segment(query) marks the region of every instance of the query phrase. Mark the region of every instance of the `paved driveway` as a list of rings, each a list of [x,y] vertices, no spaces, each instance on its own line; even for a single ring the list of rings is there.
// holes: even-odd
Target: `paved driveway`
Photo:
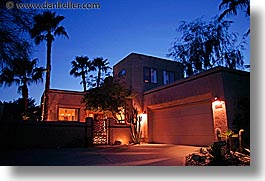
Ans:
[[[158,144],[144,144],[140,145],[136,145],[104,146],[100,146],[88,148],[73,148],[51,149],[41,149],[29,150],[11,151],[6,155],[2,153],[1,165],[36,165],[59,166],[104,166],[181,166],[185,165],[185,156],[199,149],[201,147],[185,146],[176,145]]]

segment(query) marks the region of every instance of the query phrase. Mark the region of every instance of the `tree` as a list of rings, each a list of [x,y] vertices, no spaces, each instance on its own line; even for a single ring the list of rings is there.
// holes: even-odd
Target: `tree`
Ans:
[[[109,68],[110,69],[112,68],[108,66],[109,63],[107,59],[103,60],[103,58],[99,57],[101,58],[96,58],[93,60],[93,64],[95,68],[96,68],[98,72],[97,74],[96,87],[99,87],[102,79],[102,71],[106,74]]]
[[[86,93],[83,101],[84,101],[86,105],[86,109],[94,111],[101,111],[108,115],[111,115],[115,120],[119,120],[118,116],[123,109],[125,109],[127,99],[130,94],[129,90],[116,79],[110,76],[106,77],[102,86],[90,89]]]
[[[238,35],[233,32],[229,32],[229,28],[232,23],[231,21],[222,21],[220,22],[215,18],[209,22],[203,21],[201,17],[191,22],[187,22],[183,21],[176,31],[181,32],[181,36],[174,41],[172,46],[169,50],[168,56],[173,58],[183,64],[187,76],[195,74],[217,66],[223,66],[228,67],[234,69],[239,68],[243,68],[244,59],[242,51],[244,50],[245,39],[244,38],[238,43]]]
[[[220,15],[218,19],[218,21],[221,21],[226,17],[230,15],[237,15],[239,10],[243,10],[245,13],[246,17],[250,17],[250,0],[222,0],[222,1],[219,6],[219,10],[225,9],[224,10]],[[248,29],[247,33],[244,35],[249,35],[250,31],[250,29]]]
[[[87,82],[86,81],[88,72],[96,70],[92,63],[87,56],[84,57],[78,56],[70,63],[72,64],[72,68],[70,72],[70,75],[74,75],[74,77],[78,77],[81,76],[82,80],[80,83],[81,84],[83,84],[83,87],[85,93],[86,91]]]
[[[3,68],[7,64],[8,64],[13,60],[21,57],[25,57],[29,58],[30,52],[31,54],[32,44],[29,38],[29,30],[32,24],[33,17],[36,13],[32,10],[27,9],[19,9],[15,8],[9,9],[5,6],[9,3],[13,3],[14,4],[23,2],[23,0],[11,0],[13,1],[5,0],[1,0],[0,5],[0,48],[0,67]]]
[[[28,86],[29,86],[33,83],[38,84],[38,83],[43,81],[43,74],[45,69],[42,67],[37,67],[37,59],[35,59],[31,61],[26,58],[22,59],[16,59],[11,62],[10,65],[2,70],[0,76],[0,86],[4,85],[5,86],[10,86],[14,83],[18,84],[18,92],[22,92],[22,97],[24,101],[24,110],[26,111],[28,107]]]
[[[222,0],[222,1],[219,6],[219,10],[224,9],[224,10],[220,15],[218,19],[219,21],[223,19],[225,17],[229,15],[236,15],[238,14],[238,10],[243,10],[248,18],[250,15],[250,0]]]
[[[40,107],[35,105],[35,100],[32,98],[28,98],[28,108],[26,112],[25,113],[24,106],[24,102],[23,98],[17,98],[19,99],[7,102],[3,102],[2,105],[3,109],[3,113],[2,118],[0,116],[0,121],[11,121],[26,120],[37,121],[40,119],[40,115],[41,111],[40,112]]]
[[[30,31],[31,37],[34,38],[35,42],[36,45],[40,44],[42,41],[46,41],[47,45],[47,63],[46,67],[47,71],[46,76],[45,90],[49,90],[50,88],[50,82],[51,62],[51,51],[52,43],[55,39],[55,36],[62,36],[68,38],[69,38],[68,35],[63,26],[59,26],[60,22],[64,19],[64,16],[57,16],[55,12],[46,11],[42,14],[39,14],[34,16],[34,22],[33,27]]]
[[[140,144],[142,136],[141,125],[142,117],[140,116],[138,116],[138,112],[137,108],[135,108],[133,107],[130,115],[128,115],[128,122],[130,123],[130,127],[131,137],[135,145],[136,144]]]
[[[62,16],[57,16],[55,12],[46,11],[42,14],[39,14],[35,16],[34,17],[34,22],[33,27],[30,31],[31,37],[35,39],[35,44],[39,45],[42,41],[46,41],[47,45],[47,50],[46,77],[45,87],[44,100],[44,111],[43,120],[46,120],[47,118],[48,105],[49,97],[47,93],[47,92],[50,88],[50,84],[51,64],[51,51],[52,43],[55,39],[55,36],[62,36],[68,38],[69,38],[68,35],[63,26],[59,26],[60,22],[65,18]]]

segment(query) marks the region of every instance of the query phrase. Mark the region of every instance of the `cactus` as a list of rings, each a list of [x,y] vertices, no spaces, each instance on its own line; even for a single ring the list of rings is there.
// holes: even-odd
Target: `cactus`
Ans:
[[[130,124],[130,128],[132,140],[133,140],[134,144],[140,144],[141,139],[142,135],[141,126],[142,117],[140,116],[138,116],[138,112],[137,108],[133,108],[132,114],[128,117],[128,121]]]

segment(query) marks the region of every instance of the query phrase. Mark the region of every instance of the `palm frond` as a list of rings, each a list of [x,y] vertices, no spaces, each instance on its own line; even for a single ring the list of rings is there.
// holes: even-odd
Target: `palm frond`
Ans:
[[[69,39],[69,37],[66,31],[65,32],[65,28],[62,26],[59,27],[58,26],[54,32],[54,35],[57,36],[63,36]]]
[[[45,40],[45,36],[43,35],[39,35],[35,37],[34,40],[36,45],[38,45],[43,41]]]

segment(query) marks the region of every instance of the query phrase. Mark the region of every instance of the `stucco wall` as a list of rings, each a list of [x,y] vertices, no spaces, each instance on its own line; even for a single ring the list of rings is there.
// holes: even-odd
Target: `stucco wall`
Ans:
[[[216,96],[223,104],[222,109],[218,109],[212,108],[212,121],[214,121],[214,128],[221,128],[222,131],[226,131],[228,128],[233,129],[233,121],[235,114],[237,110],[237,106],[236,101],[241,98],[249,98],[250,92],[250,83],[249,79],[250,77],[248,72],[232,70],[225,68],[221,67],[217,67],[213,69],[206,72],[177,81],[173,84],[159,87],[145,92],[144,95],[144,104],[145,102],[144,110],[147,110],[148,115],[148,119],[149,137],[152,137],[155,133],[152,132],[153,123],[152,122],[153,116],[152,109],[156,108],[161,107],[166,104],[170,105],[177,102],[186,101],[190,99],[194,99],[195,100],[201,96],[208,95],[209,104],[211,104]]]
[[[73,147],[83,147],[85,144],[85,132],[88,139],[87,141],[92,140],[92,126],[91,122],[87,124],[83,123],[73,122],[60,122],[56,121],[40,122],[22,121],[12,122],[13,123],[5,122],[0,123],[0,149],[10,149],[33,148],[50,148]],[[132,140],[129,125],[118,125],[113,123],[113,124],[107,126],[108,138],[108,143],[113,145],[115,141],[120,141],[124,144],[128,144]],[[86,144],[88,146],[92,145]]]
[[[5,149],[16,148],[50,148],[71,147],[81,147],[84,145],[85,127],[85,123],[61,122],[36,122],[22,121],[18,121],[13,123],[6,123],[5,125],[1,124],[1,140],[1,147]],[[88,137],[91,132],[89,126],[87,131]],[[5,135],[2,135],[4,132],[9,132]]]
[[[140,112],[144,111],[143,110],[144,102],[143,94],[145,90],[146,91],[154,88],[163,85],[163,72],[164,70],[174,72],[175,74],[175,80],[177,80],[183,78],[183,76],[182,67],[180,63],[173,61],[145,55],[134,53],[132,53],[126,57],[116,64],[113,69],[114,71],[114,76],[118,76],[119,72],[123,70],[126,70],[126,75],[122,77],[128,88],[132,89],[136,96],[133,103],[134,103],[139,106]],[[153,68],[157,70],[157,83],[144,83],[144,74],[143,76],[144,67],[149,68]]]
[[[224,98],[224,90],[223,85],[222,74],[220,71],[216,71],[217,69],[210,71],[193,76],[192,76],[188,78],[182,79],[170,85],[161,86],[161,87],[144,92],[144,96],[145,108],[152,105],[168,102],[186,98],[210,93],[213,97],[216,96],[223,98]]]
[[[82,92],[69,91],[61,90],[52,90],[52,89],[48,91],[49,96],[48,113],[48,117],[47,121],[58,121],[58,112],[60,107],[63,108],[74,108],[79,110],[79,122],[85,122],[86,114],[85,108],[85,104],[81,102],[84,96],[84,93]]]
[[[245,102],[250,104],[250,72],[239,72],[235,73],[226,71],[222,73],[224,88],[225,99],[226,103],[226,107],[228,111],[227,113],[227,117],[229,121],[229,127],[231,128],[235,127],[233,125],[233,120],[235,119],[235,115],[242,110],[240,110],[241,105],[240,104],[242,103],[241,100],[244,100]],[[250,105],[249,104],[249,109],[250,107]]]

